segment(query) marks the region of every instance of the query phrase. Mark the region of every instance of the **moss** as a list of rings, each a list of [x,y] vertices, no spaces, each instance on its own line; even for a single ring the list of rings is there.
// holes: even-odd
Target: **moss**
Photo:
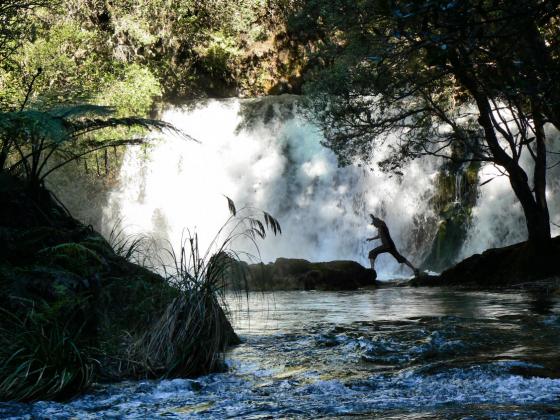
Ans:
[[[421,269],[428,269],[439,272],[455,263],[467,234],[472,216],[472,209],[476,204],[478,193],[478,172],[481,165],[477,162],[471,162],[465,165],[451,162],[444,165],[441,169],[436,182],[436,192],[432,200],[432,204],[438,215],[439,223],[430,250],[421,265]],[[461,151],[453,151],[458,155]]]
[[[81,244],[77,243],[65,243],[44,249],[38,254],[39,262],[45,264],[63,269],[80,276],[89,277],[106,270],[108,266],[106,261],[96,252]]]

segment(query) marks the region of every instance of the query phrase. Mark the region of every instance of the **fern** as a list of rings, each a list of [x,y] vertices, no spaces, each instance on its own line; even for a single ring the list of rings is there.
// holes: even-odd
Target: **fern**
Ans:
[[[30,187],[40,186],[49,174],[71,162],[82,158],[88,154],[106,148],[146,143],[148,137],[134,134],[129,138],[100,139],[92,134],[107,129],[123,128],[130,130],[139,128],[144,130],[171,131],[185,138],[194,139],[167,123],[159,120],[136,117],[113,117],[113,108],[86,104],[55,108],[45,111],[37,110],[27,110],[0,113],[0,171],[24,177]],[[57,159],[57,164],[52,166],[53,158]]]

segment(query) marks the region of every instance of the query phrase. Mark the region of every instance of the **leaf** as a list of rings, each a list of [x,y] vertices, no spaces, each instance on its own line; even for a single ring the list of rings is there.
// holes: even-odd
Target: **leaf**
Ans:
[[[234,201],[230,198],[229,197],[224,195],[228,202],[228,207],[230,212],[232,216],[236,216],[237,213]]]
[[[279,223],[273,216],[266,212],[263,212],[266,225],[273,231],[274,235],[277,235],[282,233],[281,231],[281,227]]]
[[[266,231],[264,226],[260,220],[251,218],[250,221],[254,232],[258,234],[262,239],[264,239],[266,235]]]

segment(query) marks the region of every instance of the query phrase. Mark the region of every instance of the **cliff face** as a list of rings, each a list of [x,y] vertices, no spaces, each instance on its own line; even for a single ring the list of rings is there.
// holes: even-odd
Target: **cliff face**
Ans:
[[[480,162],[457,163],[452,160],[444,163],[440,169],[435,182],[435,194],[430,200],[436,215],[434,222],[437,226],[430,248],[421,264],[422,269],[440,272],[451,266],[456,262],[471,225],[472,215],[472,209],[476,206],[478,197],[478,174],[480,167]],[[461,151],[453,150],[454,157],[460,158],[464,157]]]

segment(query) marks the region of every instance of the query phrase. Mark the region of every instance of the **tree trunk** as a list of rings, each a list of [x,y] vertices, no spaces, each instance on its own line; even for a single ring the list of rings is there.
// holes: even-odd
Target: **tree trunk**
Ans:
[[[486,140],[494,157],[496,162],[506,170],[513,190],[523,209],[528,233],[528,241],[537,248],[545,246],[551,238],[549,214],[545,192],[546,188],[546,165],[544,143],[540,144],[537,140],[537,158],[535,162],[534,194],[530,186],[528,177],[526,173],[516,160],[512,159],[501,147],[495,135],[489,115],[490,110],[489,105],[485,112],[480,108],[481,114],[479,121],[484,128]]]
[[[533,121],[535,126],[535,143],[536,145],[534,155],[535,159],[534,176],[534,191],[535,203],[537,208],[539,224],[536,228],[540,233],[541,237],[537,240],[544,243],[551,239],[549,210],[548,210],[546,194],[546,179],[547,161],[544,126],[545,122],[541,111],[542,107],[539,99],[535,97],[531,99],[531,105],[533,117]]]
[[[508,171],[510,183],[523,209],[527,227],[528,235],[528,241],[533,245],[539,248],[546,245],[551,238],[549,213],[546,204],[546,200],[544,206],[539,206],[530,192],[527,181],[523,180],[519,176],[513,175]],[[529,194],[526,193],[529,189]]]
[[[467,56],[460,60],[457,54],[450,53],[449,57],[455,74],[458,79],[467,89],[473,97],[480,113],[479,122],[484,131],[486,141],[495,163],[503,167],[507,173],[513,190],[523,209],[527,227],[529,244],[536,249],[543,249],[547,245],[551,238],[549,214],[545,192],[546,188],[546,150],[544,142],[544,133],[542,129],[542,121],[536,121],[536,132],[535,185],[535,195],[530,187],[528,177],[518,161],[509,156],[499,143],[491,118],[492,110],[484,90],[480,88],[475,78],[469,74],[466,65],[469,62]]]

